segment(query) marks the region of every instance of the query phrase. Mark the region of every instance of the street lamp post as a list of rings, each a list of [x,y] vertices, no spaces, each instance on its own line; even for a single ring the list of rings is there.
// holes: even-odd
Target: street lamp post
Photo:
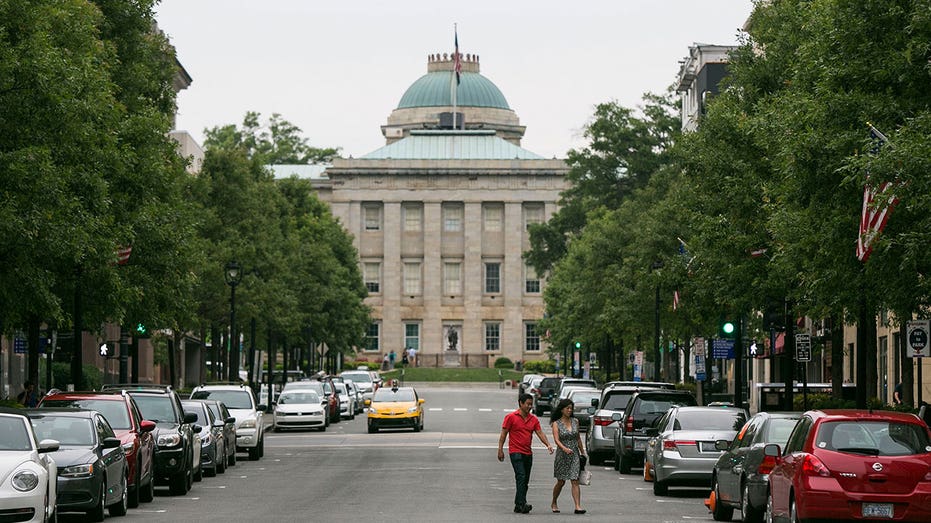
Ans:
[[[656,383],[660,381],[660,363],[661,359],[660,348],[660,285],[658,280],[655,287],[654,328],[654,360],[653,379]],[[655,271],[664,268],[664,263],[660,260],[652,262],[651,271]]]
[[[239,358],[238,335],[236,330],[235,313],[235,294],[236,286],[241,282],[242,276],[242,270],[240,264],[235,261],[230,261],[225,265],[224,279],[231,289],[230,302],[230,333],[229,337],[230,343],[229,356],[229,360],[227,368],[227,378],[230,380],[238,379],[239,373]]]

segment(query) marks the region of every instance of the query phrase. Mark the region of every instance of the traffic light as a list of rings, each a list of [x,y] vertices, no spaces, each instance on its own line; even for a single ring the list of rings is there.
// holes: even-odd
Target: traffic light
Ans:
[[[575,348],[577,349],[581,349],[582,345],[581,342],[577,341],[576,343],[575,341]]]
[[[144,338],[149,336],[149,332],[146,326],[142,323],[137,323],[137,325],[135,329],[136,335],[138,337]]]
[[[733,338],[735,331],[735,323],[731,320],[723,319],[719,322],[718,335],[721,338]]]
[[[104,343],[99,346],[99,355],[104,358],[108,358],[109,356],[109,348],[106,343]]]

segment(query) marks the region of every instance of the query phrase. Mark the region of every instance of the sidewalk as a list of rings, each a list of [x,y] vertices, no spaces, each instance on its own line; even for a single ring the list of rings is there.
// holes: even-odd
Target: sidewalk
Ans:
[[[502,388],[502,385],[497,382],[425,382],[405,381],[403,385],[418,388],[435,388],[485,390],[513,390],[516,394],[517,388]]]

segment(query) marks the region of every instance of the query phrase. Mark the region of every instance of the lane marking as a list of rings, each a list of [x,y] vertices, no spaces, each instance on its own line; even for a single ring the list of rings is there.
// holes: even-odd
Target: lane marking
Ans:
[[[492,409],[488,408],[478,408],[479,412],[492,412]]]
[[[430,408],[427,410],[432,411],[441,411],[444,409],[440,408]]]
[[[199,488],[210,489],[224,489],[227,487],[224,485],[220,485],[222,486],[202,486]]]
[[[468,410],[467,408],[466,408],[454,408],[453,410],[457,412],[469,411]]]

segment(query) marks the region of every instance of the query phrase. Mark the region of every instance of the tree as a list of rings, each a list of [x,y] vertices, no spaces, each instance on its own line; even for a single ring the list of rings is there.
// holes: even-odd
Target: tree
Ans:
[[[244,116],[242,126],[226,125],[206,130],[205,146],[227,149],[241,149],[250,157],[259,157],[262,164],[310,164],[328,162],[339,155],[339,148],[318,148],[308,145],[307,140],[300,135],[301,129],[284,119],[277,113],[273,113],[266,125],[262,126],[260,113],[251,111]]]

